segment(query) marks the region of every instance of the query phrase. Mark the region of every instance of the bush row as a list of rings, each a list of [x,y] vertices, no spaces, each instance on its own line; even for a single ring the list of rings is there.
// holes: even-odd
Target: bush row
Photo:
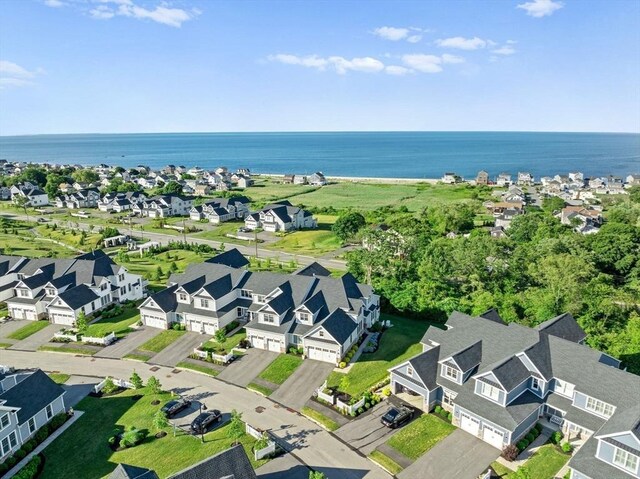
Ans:
[[[452,413],[449,412],[445,409],[438,405],[434,407],[434,413],[441,417],[443,419],[447,420],[448,422],[452,422]]]

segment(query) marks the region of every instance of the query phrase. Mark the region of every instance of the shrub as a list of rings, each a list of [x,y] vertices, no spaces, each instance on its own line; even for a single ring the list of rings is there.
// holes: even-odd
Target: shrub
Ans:
[[[503,448],[501,455],[503,458],[509,461],[514,461],[517,457],[520,451],[518,447],[516,445],[510,444]]]
[[[561,441],[563,437],[564,437],[562,432],[560,431],[556,431],[552,434],[551,439],[551,440],[555,445],[560,444]]]
[[[573,446],[568,442],[564,442],[561,446],[562,451],[566,453],[571,453]]]
[[[526,440],[530,442],[529,443],[533,442],[535,438],[533,434],[532,433],[528,433],[525,437]]]
[[[524,441],[522,440],[516,444],[517,449],[521,452],[525,449],[526,449],[526,445]]]
[[[521,441],[524,445],[525,450],[529,445],[530,443],[530,441],[529,441],[525,438],[526,439],[522,439]]]
[[[434,411],[436,412],[434,413],[440,414],[442,410],[442,407],[438,405],[436,405]]]
[[[382,394],[386,397],[390,396],[391,392],[391,388],[389,387],[385,387],[382,392]]]
[[[49,431],[47,427],[41,427],[36,433],[35,437],[34,437],[37,442],[40,443],[44,442],[44,440],[46,440],[49,435]]]
[[[371,405],[371,403],[367,402],[366,401],[364,405],[365,409],[366,410],[370,409]]]
[[[32,479],[36,477],[42,462],[42,459],[40,455],[35,455],[16,475],[12,476],[17,479]]]
[[[111,394],[117,391],[119,388],[110,377],[108,377],[101,391],[105,394]]]
[[[346,366],[346,362],[343,361],[339,363],[339,368],[344,369]]]
[[[130,378],[130,382],[131,382],[135,389],[140,389],[144,387],[143,381],[136,371],[134,370]]]
[[[543,429],[543,428],[542,424],[538,423],[536,423],[536,425],[534,427],[538,433],[541,433]]]
[[[130,430],[123,433],[122,438],[120,441],[120,447],[126,448],[133,447],[140,443],[144,439],[145,435],[144,431],[139,430],[132,426]]]
[[[452,421],[453,416],[452,413],[448,413],[447,416],[447,420],[448,418],[449,422],[453,422]]]
[[[9,468],[6,463],[2,462],[4,463],[0,463],[0,476],[4,475],[9,469]]]
[[[29,453],[34,450],[37,445],[37,443],[35,439],[32,439],[28,441],[21,447],[28,453]]]
[[[530,430],[529,434],[532,434],[534,438],[537,438],[540,434],[540,433],[537,428],[536,429],[535,427]]]
[[[295,347],[290,347],[289,349],[289,353],[295,355],[299,354],[298,353],[298,349]]]
[[[117,440],[117,436],[110,436],[108,440],[108,444],[112,446],[115,445],[115,444]]]
[[[58,414],[52,418],[49,424],[49,434],[54,431],[58,429],[60,427],[68,420],[68,416],[64,413],[60,413]]]
[[[14,457],[19,461],[25,458],[27,454],[27,453],[23,448],[19,448],[14,454]]]
[[[299,347],[298,350],[298,354],[302,355],[304,352],[304,351],[303,347]]]
[[[364,412],[362,407],[358,409],[357,412],[358,415],[362,414]]]
[[[7,459],[6,458],[5,464],[7,464],[9,468],[12,468],[18,461],[15,455],[13,456],[12,456]]]

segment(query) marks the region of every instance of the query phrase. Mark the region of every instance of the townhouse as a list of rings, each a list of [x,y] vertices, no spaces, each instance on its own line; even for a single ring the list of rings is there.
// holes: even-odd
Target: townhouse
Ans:
[[[72,259],[52,259],[48,258],[32,259],[8,256],[0,256],[0,270],[4,271],[2,290],[10,316],[17,319],[38,320],[46,317],[55,324],[73,325],[81,312],[90,315],[114,303],[140,299],[144,296],[145,283],[141,276],[129,273],[124,267],[116,264],[101,249]]]
[[[0,374],[0,462],[2,462],[16,451],[56,415],[65,412],[64,389],[40,370],[35,371],[4,373]]]
[[[193,205],[194,198],[189,196],[174,194],[156,196],[142,201],[132,206],[133,213],[143,217],[156,218],[164,218],[174,216],[187,216]]]
[[[107,193],[99,200],[97,206],[100,211],[107,212],[113,211],[116,212],[121,212],[131,210],[136,204],[144,202],[147,198],[145,194],[140,192],[128,192],[124,193],[120,192],[118,193]]]
[[[245,219],[245,227],[250,230],[262,228],[266,231],[272,232],[285,231],[291,231],[306,228],[315,228],[318,224],[311,213],[298,207],[294,206],[287,200],[283,200],[272,204],[266,205],[261,211],[247,215]]]
[[[201,205],[193,206],[189,212],[190,218],[195,221],[206,220],[215,224],[236,219],[242,219],[249,214],[249,206],[250,200],[243,196],[238,196],[229,198],[215,198]]]
[[[12,186],[10,190],[12,200],[16,202],[18,197],[23,197],[27,198],[26,206],[35,207],[49,205],[48,195],[38,187],[28,182]]]
[[[338,364],[366,329],[379,320],[379,296],[375,294],[370,286],[357,283],[352,275],[346,274],[340,278],[331,278],[328,271],[317,264],[290,275],[266,272],[251,273],[245,269],[248,262],[237,250],[231,250],[202,263],[190,265],[184,273],[170,276],[168,287],[145,300],[140,307],[141,319],[148,326],[167,329],[175,323],[184,324],[187,330],[211,334],[237,320],[246,321],[247,338],[253,347],[278,352],[286,352],[290,347],[303,348],[307,358]]]
[[[448,319],[443,330],[431,327],[422,339],[423,352],[390,370],[392,392],[410,391],[421,398],[424,411],[439,405],[453,413],[453,424],[499,449],[517,442],[542,418],[561,429],[567,436],[585,441],[569,463],[573,479],[621,478],[638,477],[638,457],[640,453],[638,438],[640,378],[620,369],[620,361],[584,345],[586,335],[570,314],[564,314],[531,328],[514,323],[505,324],[495,310],[490,310],[476,318],[455,311]]]
[[[60,208],[78,209],[83,208],[93,208],[97,207],[100,199],[100,193],[95,187],[90,189],[83,189],[56,197],[55,201],[55,205]]]

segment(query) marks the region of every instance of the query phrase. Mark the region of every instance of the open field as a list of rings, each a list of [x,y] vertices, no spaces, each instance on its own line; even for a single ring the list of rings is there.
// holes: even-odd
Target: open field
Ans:
[[[339,238],[331,231],[331,227],[337,219],[337,215],[316,214],[315,216],[318,222],[318,229],[296,231],[288,233],[276,241],[265,246],[268,249],[313,256],[318,256],[338,249],[342,246]]]
[[[243,193],[254,202],[264,204],[278,200],[289,198],[293,196],[312,191],[318,188],[305,185],[281,184],[276,180],[264,178],[256,178],[254,185],[244,190]]]

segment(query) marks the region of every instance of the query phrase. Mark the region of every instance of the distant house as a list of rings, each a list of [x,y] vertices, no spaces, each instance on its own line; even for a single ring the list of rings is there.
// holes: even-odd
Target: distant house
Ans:
[[[215,198],[201,205],[194,206],[189,210],[189,215],[192,220],[197,221],[205,219],[212,223],[216,224],[235,219],[242,219],[249,214],[249,199],[243,196],[238,196],[229,198]]]
[[[523,213],[521,209],[513,208],[506,208],[501,214],[496,217],[495,222],[495,226],[504,228],[506,231],[511,225],[511,223],[515,217]]]
[[[136,204],[132,207],[132,211],[139,216],[153,218],[164,218],[174,216],[187,216],[193,206],[194,197],[174,194],[167,194],[153,197]]]
[[[295,175],[293,174],[284,174],[282,182],[285,184],[293,184]]]
[[[55,205],[60,208],[76,209],[87,208],[93,208],[97,207],[100,199],[100,193],[95,187],[90,189],[83,189],[63,195],[58,196],[55,201]]]
[[[315,172],[307,178],[307,181],[310,185],[315,186],[323,186],[327,184],[327,181],[325,177],[322,172]]]
[[[247,188],[253,185],[254,183],[253,179],[247,176],[242,176],[237,179],[237,187],[242,189]]]
[[[518,172],[517,181],[518,186],[532,186],[534,183],[534,179],[532,175],[530,173],[526,172]]]
[[[506,173],[500,173],[497,178],[496,181],[496,185],[500,187],[506,187],[511,185],[512,183],[512,179],[510,174]]]
[[[481,171],[477,174],[476,181],[476,185],[487,185],[489,180],[489,176],[487,172],[485,171]]]
[[[592,234],[598,232],[603,220],[601,211],[591,208],[580,206],[567,206],[557,213],[555,217],[559,218],[562,224],[568,225],[573,227],[575,231],[584,234]]]
[[[26,182],[25,183],[12,186],[10,190],[12,199],[15,203],[18,197],[23,197],[27,198],[26,206],[35,207],[49,205],[48,195],[38,187],[30,183]]]
[[[259,212],[249,214],[245,219],[245,227],[251,230],[262,228],[266,231],[272,232],[297,230],[307,228],[315,228],[317,225],[316,221],[310,212],[294,206],[287,200],[277,202],[267,205]]]
[[[454,184],[462,181],[461,177],[455,173],[451,172],[446,172],[441,179],[442,182],[446,184]]]
[[[65,412],[64,389],[56,383],[40,369],[34,372],[28,371],[0,375],[0,462],[4,462],[8,457],[19,449],[56,415]]]
[[[1,188],[0,186],[0,200],[1,200],[5,201],[10,199],[11,197],[11,192],[10,188],[2,186]]]
[[[302,185],[307,184],[307,177],[304,175],[295,175],[293,181],[294,184],[298,185]]]
[[[503,238],[507,236],[506,232],[504,228],[500,226],[495,226],[490,229],[490,237],[498,239]]]
[[[626,177],[626,184],[629,186],[640,186],[640,174],[631,174]]]

